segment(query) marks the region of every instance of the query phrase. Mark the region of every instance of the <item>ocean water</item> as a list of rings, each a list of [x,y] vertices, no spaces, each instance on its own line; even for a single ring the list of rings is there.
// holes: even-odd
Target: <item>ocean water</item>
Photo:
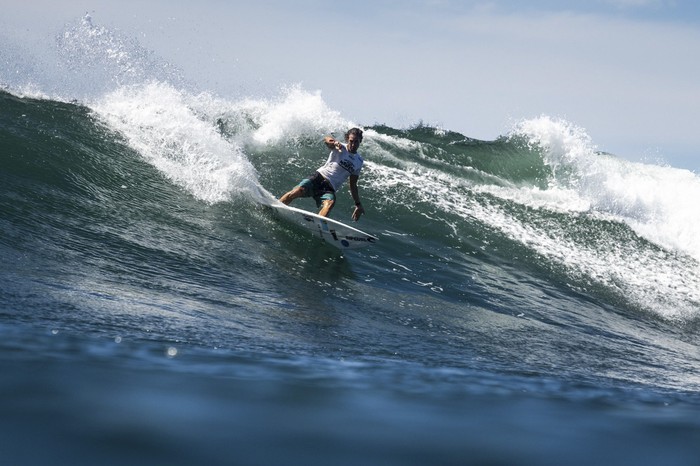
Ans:
[[[401,129],[348,121],[318,94],[294,85],[273,97],[231,98],[198,89],[132,42],[85,19],[68,28],[56,41],[63,68],[29,67],[8,58],[0,75],[0,300],[0,462],[10,464],[697,464],[700,446],[700,177],[684,169],[631,162],[599,151],[584,130],[573,123],[545,116],[523,121],[492,142],[424,125]],[[282,194],[325,160],[324,134],[340,134],[357,123],[365,129],[360,192],[367,212],[357,226],[381,238],[375,246],[343,252],[272,215],[260,202]],[[353,202],[345,189],[332,216],[349,223]],[[312,200],[298,200],[295,206],[313,210]]]

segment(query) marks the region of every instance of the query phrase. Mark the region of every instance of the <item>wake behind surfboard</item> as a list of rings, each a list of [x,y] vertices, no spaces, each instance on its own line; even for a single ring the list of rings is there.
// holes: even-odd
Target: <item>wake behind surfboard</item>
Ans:
[[[289,221],[311,231],[317,236],[319,236],[328,243],[340,249],[349,249],[365,247],[377,242],[378,238],[341,222],[300,209],[279,203],[269,205],[277,214]]]

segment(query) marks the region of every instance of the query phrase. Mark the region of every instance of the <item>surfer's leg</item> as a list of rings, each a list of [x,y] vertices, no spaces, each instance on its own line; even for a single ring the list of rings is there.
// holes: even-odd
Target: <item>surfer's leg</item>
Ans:
[[[321,209],[318,214],[319,215],[324,217],[328,217],[336,201],[328,199],[326,199],[322,201],[322,205]]]
[[[294,199],[305,196],[305,188],[302,186],[297,186],[279,198],[279,201],[285,204],[285,205],[289,205]]]

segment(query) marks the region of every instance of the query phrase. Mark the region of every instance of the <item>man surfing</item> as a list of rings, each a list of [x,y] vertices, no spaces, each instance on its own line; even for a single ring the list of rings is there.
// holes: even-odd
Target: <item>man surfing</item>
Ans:
[[[326,136],[323,141],[331,151],[325,164],[307,178],[303,180],[294,188],[279,198],[279,201],[287,205],[299,197],[313,197],[320,210],[317,214],[327,218],[335,204],[336,192],[349,177],[350,192],[355,203],[355,208],[352,215],[353,221],[358,221],[364,210],[359,197],[357,183],[363,163],[363,158],[357,152],[363,138],[363,131],[357,128],[352,128],[345,135],[345,144],[341,143],[331,136]]]

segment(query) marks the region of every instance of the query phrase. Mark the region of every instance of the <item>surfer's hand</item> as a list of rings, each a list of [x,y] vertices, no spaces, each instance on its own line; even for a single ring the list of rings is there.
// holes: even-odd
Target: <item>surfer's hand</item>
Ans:
[[[330,136],[327,136],[324,140],[325,143],[329,149],[334,150],[332,149],[341,150],[341,145],[339,141]]]
[[[352,216],[352,220],[354,221],[358,221],[361,215],[365,212],[363,207],[361,205],[357,205],[354,210]]]

